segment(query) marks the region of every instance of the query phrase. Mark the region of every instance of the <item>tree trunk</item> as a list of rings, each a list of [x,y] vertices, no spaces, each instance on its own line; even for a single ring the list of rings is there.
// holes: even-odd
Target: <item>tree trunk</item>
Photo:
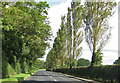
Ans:
[[[91,66],[92,68],[95,64],[95,53],[93,52],[91,64]]]
[[[70,65],[70,69],[72,69],[72,62]]]
[[[72,62],[70,65],[70,69],[69,73],[71,76],[72,72],[71,69],[72,71]]]
[[[96,51],[95,53],[96,47],[96,37],[94,35],[94,40],[93,49],[93,53],[92,57],[91,66],[92,68],[95,64],[96,60],[96,54],[95,56]]]

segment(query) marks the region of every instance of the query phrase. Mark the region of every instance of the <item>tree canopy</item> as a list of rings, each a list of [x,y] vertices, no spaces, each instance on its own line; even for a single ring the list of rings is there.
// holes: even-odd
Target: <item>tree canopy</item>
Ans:
[[[77,64],[77,66],[90,66],[90,64],[91,64],[89,60],[83,58],[79,58],[81,59],[78,59]]]
[[[66,67],[70,67],[71,70],[72,66],[77,66],[77,59],[82,53],[82,49],[81,44],[83,40],[84,39],[85,39],[88,45],[90,50],[92,53],[92,57],[91,64],[88,64],[92,67],[96,65],[102,65],[102,50],[103,48],[107,43],[110,38],[111,34],[111,28],[113,27],[110,27],[108,21],[110,17],[114,14],[114,7],[116,6],[116,2],[104,2],[106,1],[100,2],[90,2],[86,0],[87,1],[83,4],[85,5],[81,5],[81,2],[77,2],[72,1],[71,3],[71,7],[68,7],[68,12],[66,16],[61,18],[61,24],[60,28],[57,33],[57,36],[54,41],[53,46],[53,47],[48,54],[46,64],[52,64],[51,66],[49,65],[49,68],[55,69],[54,68]],[[47,66],[48,69],[48,65]]]
[[[15,65],[18,61],[20,63],[22,70],[23,73],[24,71],[25,65],[27,67],[25,70],[26,72],[26,69],[31,70],[30,68],[35,68],[33,67],[38,57],[39,58],[46,54],[45,53],[46,48],[50,47],[49,46],[49,43],[46,41],[50,39],[51,33],[51,28],[49,24],[48,17],[47,18],[48,13],[47,11],[49,7],[50,6],[46,3],[48,2],[38,2],[40,3],[32,2],[2,2],[2,12],[0,12],[1,16],[2,14],[2,20],[1,18],[2,24],[2,52],[3,62],[5,58],[6,60],[7,58],[7,62],[14,68],[17,66]],[[6,72],[5,70],[3,73]],[[3,64],[4,66],[4,63]]]
[[[83,14],[83,20],[85,24],[84,30],[85,34],[85,38],[87,43],[89,47],[91,52],[92,52],[92,59],[91,66],[94,66],[97,60],[97,53],[100,53],[105,45],[108,41],[111,35],[111,28],[108,23],[109,18],[114,14],[114,11],[113,10],[116,5],[116,2],[104,2],[106,1],[100,2],[92,2],[86,1],[85,4]]]

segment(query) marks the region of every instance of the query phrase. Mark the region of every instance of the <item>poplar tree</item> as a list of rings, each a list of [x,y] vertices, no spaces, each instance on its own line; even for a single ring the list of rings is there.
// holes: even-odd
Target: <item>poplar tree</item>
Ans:
[[[72,60],[72,31],[71,18],[71,10],[72,9],[68,8],[67,18],[66,27],[66,33],[67,47],[67,54],[69,55],[67,55],[69,59],[69,64],[71,68],[72,66],[72,62],[71,64]]]
[[[47,58],[47,62],[45,63],[49,64],[49,61],[52,61],[53,63],[53,65],[52,65],[54,69],[57,69],[59,66],[59,68],[64,66],[65,64],[66,50],[66,33],[65,20],[65,16],[62,16],[61,19],[61,23],[60,27],[62,27],[58,30],[57,35],[57,36],[54,41],[52,50],[50,51]],[[49,58],[52,58],[53,56],[54,60],[49,60]],[[48,67],[50,66],[48,65],[47,65]]]
[[[96,53],[99,53],[100,50],[101,52],[103,48],[108,41],[111,35],[110,30],[111,32],[111,28],[108,24],[108,19],[114,14],[113,9],[116,5],[116,2],[104,2],[106,1],[100,2],[89,2],[89,0],[87,0],[85,3],[85,5],[83,13],[83,18],[85,25],[84,29],[85,33],[85,38],[91,52],[92,52],[92,57],[91,66],[92,68],[95,64],[97,60],[98,55],[97,57]]]
[[[73,51],[72,56],[73,60],[72,63],[76,63],[75,62],[80,54],[81,54],[82,48],[81,46],[80,48],[80,45],[83,39],[82,25],[82,12],[83,8],[81,4],[79,3],[81,2],[72,2],[71,6],[72,10],[72,23],[73,37]]]
[[[60,40],[60,45],[61,49],[59,50],[60,52],[60,61],[61,59],[60,63],[61,61],[61,66],[62,68],[65,64],[66,50],[66,33],[65,20],[65,16],[62,16],[61,19],[61,28],[59,32]]]

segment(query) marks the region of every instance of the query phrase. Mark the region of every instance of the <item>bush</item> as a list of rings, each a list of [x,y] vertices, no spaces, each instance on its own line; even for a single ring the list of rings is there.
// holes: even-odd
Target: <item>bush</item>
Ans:
[[[16,56],[14,56],[14,60],[15,64],[14,62],[15,65],[13,65],[15,69],[16,74],[22,73],[21,72],[21,66],[19,62],[20,61],[16,59]]]
[[[14,75],[14,70],[10,64],[5,60],[2,62],[2,78],[6,78],[12,76],[10,75]]]
[[[17,74],[21,73],[21,66],[19,62],[19,61],[15,63],[15,70]]]
[[[21,72],[24,73],[28,73],[28,69],[29,69],[27,62],[26,64],[26,59],[24,57],[23,62],[22,64],[21,62]]]
[[[15,74],[15,72],[12,66],[8,63],[8,70],[7,68],[8,72],[8,75],[9,77]]]
[[[6,78],[12,76],[10,75],[14,75],[14,71],[13,67],[9,64],[6,57],[4,55],[2,58],[2,78]]]
[[[9,77],[8,74],[8,63],[4,58],[3,58],[2,62],[3,60],[2,65],[2,78]]]
[[[85,67],[73,68],[70,70],[69,68],[65,68],[53,70],[53,71],[58,72],[69,74],[70,74],[81,77],[89,78],[94,79],[98,79],[96,80],[102,79],[102,81],[105,81],[106,80],[110,82],[114,82],[112,81],[120,83],[120,75],[119,77],[120,73],[120,65],[107,65],[105,66],[101,66],[89,67]]]

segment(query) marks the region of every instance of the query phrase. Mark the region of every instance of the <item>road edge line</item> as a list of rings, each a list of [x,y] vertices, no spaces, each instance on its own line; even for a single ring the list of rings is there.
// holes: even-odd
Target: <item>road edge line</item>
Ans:
[[[102,82],[98,82],[93,80],[82,78],[71,75],[67,75],[63,73],[59,72],[55,72],[53,73],[61,74],[65,76],[72,77],[76,79],[80,80],[91,83],[100,83]],[[52,70],[52,72],[53,72],[53,71]]]

